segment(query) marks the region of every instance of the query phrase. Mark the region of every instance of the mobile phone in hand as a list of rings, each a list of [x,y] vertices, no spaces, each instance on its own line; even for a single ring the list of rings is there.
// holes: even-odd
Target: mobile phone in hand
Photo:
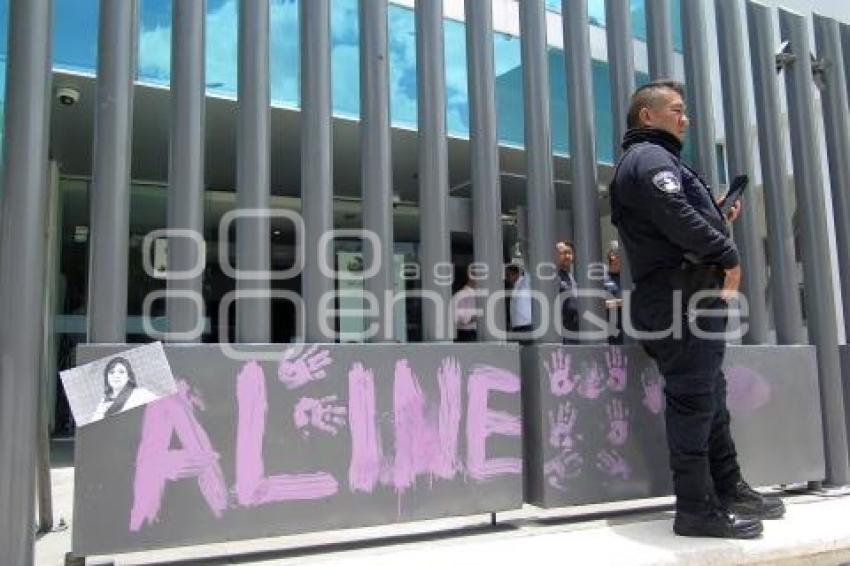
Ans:
[[[735,204],[741,197],[748,184],[749,179],[747,175],[738,175],[732,182],[728,191],[720,204],[720,208],[723,215],[726,216]]]

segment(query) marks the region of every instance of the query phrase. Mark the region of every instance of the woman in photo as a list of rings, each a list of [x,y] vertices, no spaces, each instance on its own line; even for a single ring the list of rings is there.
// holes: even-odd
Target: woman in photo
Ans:
[[[104,397],[92,417],[93,422],[119,413],[126,410],[146,404],[156,399],[156,395],[144,388],[139,387],[134,373],[128,359],[121,357],[116,357],[109,361],[105,368],[103,376],[104,380]]]

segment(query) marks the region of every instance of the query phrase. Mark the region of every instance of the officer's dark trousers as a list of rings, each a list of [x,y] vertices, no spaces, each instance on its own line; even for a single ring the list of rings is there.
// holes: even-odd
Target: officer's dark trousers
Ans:
[[[702,300],[698,305],[704,314],[688,317],[688,299],[696,289],[671,281],[668,276],[639,283],[634,293],[631,310],[635,328],[643,332],[667,332],[664,338],[640,339],[649,356],[654,358],[665,380],[666,428],[677,509],[698,512],[713,504],[716,493],[729,490],[741,477],[734,443],[729,430],[729,414],[726,404],[726,380],[721,368],[725,351],[725,340],[700,337],[697,329],[717,335],[726,329],[726,302],[719,298]],[[677,287],[681,292],[681,315],[674,307]],[[682,333],[677,338],[673,331]]]

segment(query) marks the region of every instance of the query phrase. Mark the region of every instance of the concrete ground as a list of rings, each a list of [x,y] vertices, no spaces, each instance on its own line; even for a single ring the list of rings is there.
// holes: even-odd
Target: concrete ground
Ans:
[[[530,506],[497,516],[497,526],[491,526],[488,515],[237,542],[90,558],[85,563],[210,565],[227,564],[319,564],[379,566],[386,565],[503,565],[560,563],[601,565],[610,564],[691,564],[698,565],[784,564],[850,564],[850,496],[821,494],[783,495],[789,511],[783,520],[766,522],[763,537],[749,541],[686,538],[673,536],[671,502],[669,498],[545,511]],[[72,527],[73,472],[70,443],[55,446],[52,474],[55,522],[62,518]],[[70,530],[39,535],[36,544],[36,565],[62,565],[71,543]]]

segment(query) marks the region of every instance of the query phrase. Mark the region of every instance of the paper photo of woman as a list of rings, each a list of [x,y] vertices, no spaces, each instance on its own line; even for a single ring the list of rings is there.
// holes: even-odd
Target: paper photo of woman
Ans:
[[[94,422],[132,408],[146,404],[156,399],[156,395],[148,390],[139,386],[132,368],[128,360],[123,357],[115,357],[110,360],[104,369],[103,376],[104,396],[92,416],[90,422]]]

